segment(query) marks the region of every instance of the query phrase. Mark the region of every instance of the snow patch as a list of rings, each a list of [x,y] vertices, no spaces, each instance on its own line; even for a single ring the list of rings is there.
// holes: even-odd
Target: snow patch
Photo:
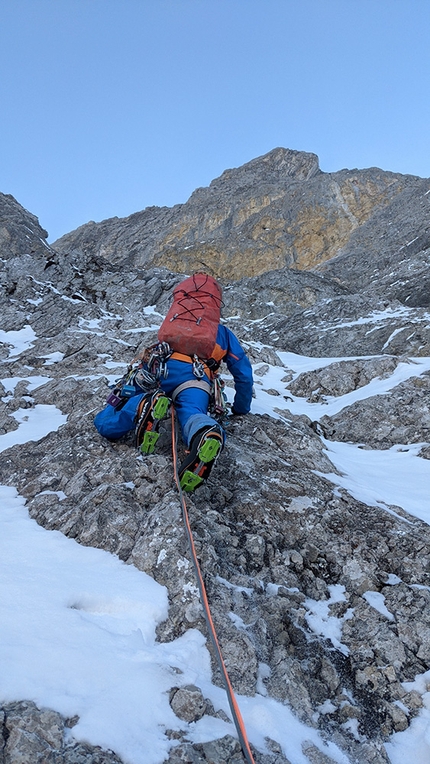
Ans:
[[[309,598],[304,601],[303,605],[308,611],[305,616],[306,621],[309,627],[314,633],[327,639],[333,644],[333,646],[345,655],[349,654],[349,648],[341,642],[343,621],[353,618],[353,609],[348,609],[344,615],[340,618],[330,615],[330,605],[337,603],[346,601],[345,594],[345,587],[341,585],[337,584],[328,587],[331,597],[327,600],[321,600],[317,601]]]
[[[7,332],[0,330],[0,343],[10,346],[9,354],[9,358],[15,358],[23,352],[33,347],[36,339],[37,341],[37,336],[30,325],[25,325],[21,330],[11,330]]]
[[[37,404],[33,409],[19,409],[11,415],[18,421],[20,426],[15,430],[0,436],[0,452],[4,451],[12,446],[26,443],[30,441],[38,441],[51,432],[57,431],[67,420],[67,415],[65,415],[54,405]]]
[[[380,593],[373,591],[368,591],[363,594],[363,598],[367,601],[370,606],[376,610],[390,621],[394,621],[395,619],[393,615],[387,608],[385,604],[385,597]]]

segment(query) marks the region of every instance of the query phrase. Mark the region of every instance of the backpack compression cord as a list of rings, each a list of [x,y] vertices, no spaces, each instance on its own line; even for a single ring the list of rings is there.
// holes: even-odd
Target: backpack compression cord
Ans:
[[[160,342],[167,341],[174,351],[193,357],[195,355],[202,359],[209,359],[215,346],[219,324],[222,299],[222,291],[220,286],[214,278],[204,273],[196,273],[176,286],[173,292],[173,301],[167,314],[158,331],[158,338]]]
[[[190,524],[185,498],[180,483],[178,473],[177,446],[177,432],[175,426],[175,416],[173,405],[171,410],[172,426],[172,449],[175,480],[179,493],[181,502],[183,519],[199,590],[209,634],[223,679],[232,715],[245,759],[248,764],[255,764],[248,740],[244,723],[223,658],[212,617],[205,587],[200,567],[198,561]]]

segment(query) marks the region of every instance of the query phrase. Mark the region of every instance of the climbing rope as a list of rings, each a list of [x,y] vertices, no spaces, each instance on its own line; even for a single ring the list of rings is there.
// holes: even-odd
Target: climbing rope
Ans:
[[[199,590],[209,634],[223,679],[233,719],[244,756],[248,764],[255,764],[248,740],[244,723],[224,661],[212,617],[203,578],[198,560],[188,514],[185,498],[180,484],[178,472],[177,445],[178,436],[176,427],[174,410],[173,405],[171,409],[172,429],[172,449],[175,481],[178,489],[181,502],[183,519]]]

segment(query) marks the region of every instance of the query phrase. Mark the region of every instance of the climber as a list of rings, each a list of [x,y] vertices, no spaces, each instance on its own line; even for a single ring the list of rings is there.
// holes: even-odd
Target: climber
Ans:
[[[184,442],[189,451],[178,470],[181,487],[189,492],[201,486],[207,478],[224,445],[226,431],[208,412],[214,376],[221,362],[225,362],[234,379],[235,393],[231,415],[243,415],[250,412],[253,382],[251,364],[234,333],[219,322],[221,302],[221,287],[212,277],[199,273],[182,282],[174,289],[174,301],[158,333],[159,342],[143,352],[138,370],[131,371],[124,384],[107,399],[112,401],[95,417],[94,424],[101,435],[112,440],[118,439],[130,431],[135,430],[135,442],[144,454],[153,452],[158,435],[158,426],[173,402]]]

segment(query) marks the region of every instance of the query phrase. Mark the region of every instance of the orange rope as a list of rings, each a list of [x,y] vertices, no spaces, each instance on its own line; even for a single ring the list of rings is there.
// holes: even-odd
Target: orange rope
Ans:
[[[222,674],[229,703],[243,753],[248,764],[255,764],[248,740],[244,723],[224,661],[210,610],[207,594],[198,560],[191,529],[186,502],[180,483],[178,474],[177,453],[176,443],[177,439],[174,410],[173,405],[171,409],[172,427],[172,446],[175,482],[178,488],[181,501],[183,518],[189,544],[192,559],[196,574],[200,594],[210,638],[214,648],[218,664]]]

